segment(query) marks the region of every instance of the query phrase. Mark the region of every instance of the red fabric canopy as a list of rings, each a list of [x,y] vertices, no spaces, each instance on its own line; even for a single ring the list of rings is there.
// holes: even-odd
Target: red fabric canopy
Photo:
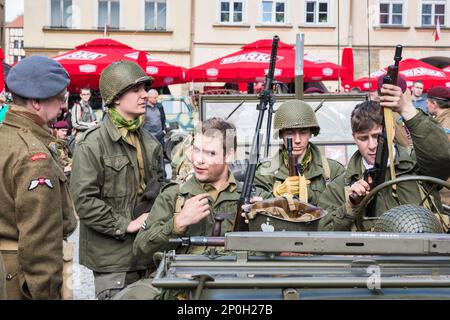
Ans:
[[[221,82],[260,82],[264,81],[269,65],[272,42],[271,39],[257,41],[243,46],[240,51],[228,55],[189,69],[187,77],[189,81],[208,82],[214,81]],[[304,81],[338,80],[338,66],[312,55],[305,54],[304,59]],[[278,46],[277,59],[275,69],[275,79],[285,83],[290,82],[294,79],[295,73],[295,53],[294,46],[284,43],[280,41]]]
[[[421,80],[424,85],[424,92],[425,92],[432,87],[437,86],[446,86],[450,87],[450,73],[446,74],[443,70],[416,59],[409,58],[401,61],[399,67],[399,74],[404,78],[407,83],[408,88],[411,88],[415,80]],[[372,91],[377,90],[377,81],[378,77],[382,76],[386,73],[387,69],[387,68],[377,71],[371,74],[371,77],[364,77],[354,81],[352,87],[356,87],[363,91]]]
[[[5,88],[4,70],[3,67],[4,54],[2,49],[0,47],[0,93],[3,93]]]
[[[88,86],[92,89],[98,89],[100,74],[103,69],[111,63],[118,60],[130,60],[139,64],[147,73],[155,79],[152,87],[156,87],[185,82],[185,71],[181,67],[169,64],[154,58],[142,51],[108,38],[99,38],[75,47],[75,49],[54,57],[53,59],[60,62],[68,72],[71,78],[71,83],[68,91],[77,92],[84,86]]]

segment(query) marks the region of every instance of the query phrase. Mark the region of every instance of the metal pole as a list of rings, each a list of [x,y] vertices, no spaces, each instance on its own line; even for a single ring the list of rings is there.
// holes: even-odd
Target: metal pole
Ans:
[[[295,58],[296,56],[295,63],[295,93],[296,99],[302,100],[304,99],[303,84],[303,77],[304,55],[304,35],[303,33],[301,34],[296,34],[296,53]]]

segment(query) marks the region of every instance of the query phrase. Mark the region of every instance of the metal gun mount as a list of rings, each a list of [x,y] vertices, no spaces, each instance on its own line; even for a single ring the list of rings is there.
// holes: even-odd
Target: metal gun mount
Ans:
[[[213,257],[206,255],[178,255],[173,251],[160,256],[161,261],[152,284],[158,288],[187,290],[191,297],[202,299],[372,299],[423,299],[450,298],[450,234],[414,234],[338,232],[234,232],[222,237],[215,237],[208,243],[208,237],[198,237],[184,238],[185,245],[223,245],[228,254]]]

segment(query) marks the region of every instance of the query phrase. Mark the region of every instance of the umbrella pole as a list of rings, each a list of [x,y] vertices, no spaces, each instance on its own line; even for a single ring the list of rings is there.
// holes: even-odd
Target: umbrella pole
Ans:
[[[305,99],[304,98],[303,82],[304,84],[303,77],[304,54],[304,34],[296,34],[296,53],[295,58],[296,56],[295,63],[295,93],[296,99],[301,100]]]

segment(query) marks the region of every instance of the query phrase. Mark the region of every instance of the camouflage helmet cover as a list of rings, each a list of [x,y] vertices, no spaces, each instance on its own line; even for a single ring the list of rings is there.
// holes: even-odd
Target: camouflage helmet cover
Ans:
[[[299,100],[290,100],[281,104],[281,105],[275,113],[274,120],[274,130],[279,131],[286,129],[305,128],[311,128],[311,132],[315,135],[319,134],[320,128],[315,114],[311,106],[303,101]]]
[[[153,78],[147,75],[139,65],[131,61],[123,60],[119,60],[108,65],[102,72],[100,78],[100,93],[107,106],[112,104],[118,97],[134,86],[139,84],[144,83],[150,86],[153,80]]]

